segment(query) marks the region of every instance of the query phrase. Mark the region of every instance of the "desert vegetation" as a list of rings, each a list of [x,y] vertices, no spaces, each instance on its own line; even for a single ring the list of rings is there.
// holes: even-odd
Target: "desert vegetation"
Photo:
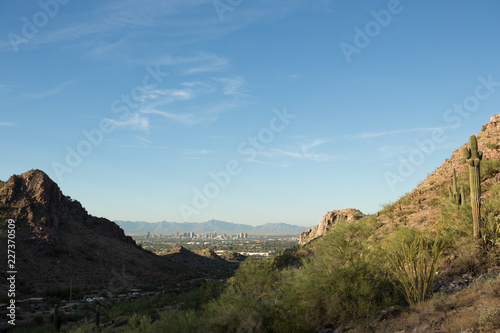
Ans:
[[[395,232],[385,233],[375,214],[356,221],[345,221],[332,227],[325,236],[303,247],[288,251],[273,259],[249,259],[240,265],[234,276],[221,283],[208,282],[201,285],[198,289],[171,297],[160,296],[138,300],[127,306],[123,305],[111,311],[114,316],[103,314],[100,320],[102,332],[317,332],[325,328],[350,328],[360,332],[385,331],[419,325],[414,313],[424,313],[430,318],[470,306],[476,297],[482,296],[485,289],[491,290],[480,300],[491,305],[468,315],[470,327],[498,327],[496,316],[500,302],[498,274],[487,273],[485,269],[499,262],[500,240],[498,215],[500,195],[500,184],[488,187],[488,198],[484,201],[481,228],[483,243],[474,242],[471,205],[466,203],[458,209],[444,194],[442,198],[442,214],[425,229],[395,224]],[[461,289],[449,289],[449,279],[469,273],[473,278]],[[86,322],[69,330],[73,332],[92,332],[96,321],[90,315]],[[443,323],[441,327],[454,328],[457,323]],[[118,327],[111,325],[111,317],[122,324]],[[387,318],[392,318],[393,325],[389,328]],[[462,327],[467,323],[460,321]]]

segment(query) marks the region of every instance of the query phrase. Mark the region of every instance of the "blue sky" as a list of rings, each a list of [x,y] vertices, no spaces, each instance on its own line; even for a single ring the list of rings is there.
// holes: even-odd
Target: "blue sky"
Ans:
[[[58,183],[64,193],[82,202],[91,214],[116,220],[167,221],[205,221],[212,218],[255,225],[271,222],[283,222],[307,226],[315,225],[327,211],[351,207],[374,214],[383,203],[394,201],[420,183],[500,109],[500,3],[496,1],[304,1],[219,0],[115,1],[42,0],[0,3],[0,140],[3,149],[0,180],[35,168],[43,170]]]

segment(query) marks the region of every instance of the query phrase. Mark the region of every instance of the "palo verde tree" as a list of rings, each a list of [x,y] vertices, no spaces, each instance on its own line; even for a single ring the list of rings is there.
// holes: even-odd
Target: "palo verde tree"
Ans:
[[[481,239],[480,224],[481,217],[480,213],[481,203],[480,198],[481,194],[480,173],[480,162],[482,159],[483,153],[478,148],[477,140],[475,135],[470,135],[470,148],[463,148],[463,154],[469,166],[470,195],[471,205],[472,209],[473,225],[473,235],[475,239]]]

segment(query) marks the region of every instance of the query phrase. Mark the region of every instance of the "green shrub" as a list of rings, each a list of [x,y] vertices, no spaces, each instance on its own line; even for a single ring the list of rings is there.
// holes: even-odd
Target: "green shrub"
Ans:
[[[481,163],[480,168],[481,180],[483,181],[490,178],[494,176],[498,173],[500,172],[500,161],[496,160],[482,160]]]
[[[432,238],[424,235],[416,231],[403,234],[399,229],[395,239],[386,250],[390,268],[394,277],[398,283],[394,283],[395,287],[401,291],[410,305],[414,305],[425,300],[430,296],[436,272],[438,268],[444,249],[444,242],[438,238]]]
[[[375,242],[370,240],[371,230],[362,220],[358,222],[344,222],[330,229],[326,235],[317,242],[314,257],[304,261],[303,267],[299,270],[285,272],[284,281],[281,290],[282,300],[281,304],[282,308],[281,313],[282,321],[290,321],[294,327],[294,331],[317,331],[326,327],[333,326],[353,320],[360,322],[373,318],[382,309],[397,303],[397,294],[393,286],[387,278],[381,256],[377,249]]]
[[[497,307],[486,307],[481,310],[479,319],[480,325],[488,326],[492,326],[495,327],[500,325],[500,307],[496,306]]]
[[[188,311],[186,312],[175,312],[166,314],[161,317],[159,321],[155,322],[152,327],[152,332],[156,332],[161,333],[165,332],[174,333],[182,333],[186,332],[195,333],[201,333],[210,332],[207,326],[206,320],[201,312],[197,311]]]
[[[435,294],[429,302],[429,305],[436,311],[441,311],[446,312],[452,310],[453,310],[454,306],[452,301],[450,299],[449,295],[448,295],[444,293],[440,292]]]
[[[242,264],[234,276],[228,280],[226,289],[218,299],[211,302],[205,309],[210,332],[263,332],[265,327],[270,327],[274,319],[274,313],[278,296],[277,292],[280,281],[280,273],[274,266],[272,261],[268,260],[249,259]]]
[[[490,149],[498,149],[499,147],[499,145],[495,143],[486,143],[486,147]]]
[[[150,317],[146,315],[140,315],[136,313],[132,315],[133,316],[129,319],[128,323],[130,327],[130,332],[135,332],[148,333],[152,331],[151,317]]]
[[[486,242],[493,245],[500,245],[500,208],[498,203],[500,202],[500,184],[497,184],[490,187],[489,190],[490,191],[489,198],[484,203],[484,212],[483,216],[485,217],[482,223],[482,233],[485,237]]]

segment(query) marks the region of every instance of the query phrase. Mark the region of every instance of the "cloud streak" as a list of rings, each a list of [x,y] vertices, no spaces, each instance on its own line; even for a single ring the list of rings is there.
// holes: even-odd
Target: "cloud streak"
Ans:
[[[12,122],[0,122],[0,126],[3,127],[17,126],[18,125]]]
[[[356,139],[362,139],[373,138],[392,135],[412,133],[413,132],[428,132],[436,130],[440,130],[452,128],[452,126],[446,126],[442,127],[424,128],[403,129],[387,131],[373,132],[366,132],[354,135],[348,135],[343,138]]]
[[[136,113],[130,115],[126,118],[122,120],[110,119],[106,119],[109,121],[113,124],[118,127],[127,128],[129,128],[133,130],[139,130],[148,131],[150,127],[150,121],[148,118]]]
[[[291,147],[284,149],[274,149],[268,152],[259,152],[258,155],[261,159],[253,161],[259,163],[268,163],[263,159],[274,159],[291,158],[301,160],[307,160],[315,162],[325,162],[339,160],[346,160],[344,156],[334,154],[322,153],[317,151],[317,147],[329,142],[328,140],[322,139],[316,139],[307,143],[297,143],[295,147]],[[290,167],[290,163],[282,163],[278,166],[285,167]]]
[[[38,99],[46,97],[57,94],[64,90],[65,89],[74,82],[72,81],[74,80],[71,80],[63,82],[56,87],[52,89],[36,93],[24,93],[23,96],[27,98]]]

